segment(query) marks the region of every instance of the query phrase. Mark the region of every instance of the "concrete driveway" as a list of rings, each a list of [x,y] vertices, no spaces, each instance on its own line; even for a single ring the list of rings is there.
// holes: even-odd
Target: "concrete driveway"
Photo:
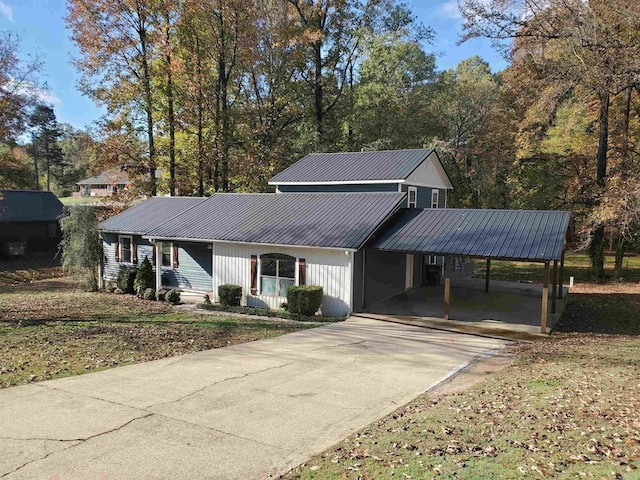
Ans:
[[[354,318],[345,322],[270,339],[73,377],[0,390],[0,478],[93,479],[194,479],[199,478],[234,479],[269,478],[283,472],[340,441],[345,436],[401,406],[479,356],[504,347],[503,341],[371,320]]]

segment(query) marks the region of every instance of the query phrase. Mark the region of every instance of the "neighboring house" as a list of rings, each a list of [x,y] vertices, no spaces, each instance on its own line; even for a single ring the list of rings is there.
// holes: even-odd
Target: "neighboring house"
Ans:
[[[74,192],[73,196],[97,196],[99,197],[108,196],[126,191],[129,188],[131,181],[126,171],[118,168],[114,168],[103,172],[96,176],[85,179],[78,182],[79,192]],[[162,169],[156,169],[156,179],[162,175]]]
[[[0,190],[0,254],[5,257],[21,256],[31,253],[47,251],[55,251],[61,239],[61,233],[59,223],[64,211],[63,205],[53,193],[46,191]]]
[[[242,303],[249,306],[279,308],[286,299],[286,289],[292,285],[320,285],[324,291],[322,314],[337,316],[363,310],[366,306],[419,285],[439,282],[442,270],[450,276],[467,257],[517,259],[548,262],[559,260],[568,226],[567,212],[528,212],[445,209],[446,195],[451,185],[435,152],[431,150],[407,150],[395,152],[360,152],[349,154],[310,155],[301,160],[312,173],[307,173],[296,164],[272,179],[279,193],[267,194],[216,194],[208,198],[154,197],[101,223],[104,252],[103,278],[114,280],[121,265],[138,265],[146,256],[153,262],[157,285],[210,295],[216,300],[219,285],[230,283],[242,286]],[[446,255],[452,261],[442,266],[430,264]],[[534,243],[544,238],[543,246]]]
[[[434,149],[415,149],[413,150],[371,151],[349,153],[322,153],[310,154],[275,176],[269,181],[269,185],[275,185],[277,193],[308,192],[402,192],[407,194],[407,208],[447,208],[447,192],[453,188],[451,182],[444,169],[437,153]]]

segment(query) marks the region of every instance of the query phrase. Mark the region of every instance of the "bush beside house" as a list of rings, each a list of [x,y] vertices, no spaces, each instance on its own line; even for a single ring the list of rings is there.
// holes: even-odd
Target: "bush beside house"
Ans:
[[[218,295],[220,299],[220,304],[225,307],[240,306],[241,299],[242,295],[242,287],[238,285],[230,284],[223,284],[218,287]]]
[[[287,291],[287,305],[288,311],[295,315],[313,316],[319,309],[322,303],[323,295],[323,291],[322,287],[313,285],[301,285],[299,286],[291,286]]]

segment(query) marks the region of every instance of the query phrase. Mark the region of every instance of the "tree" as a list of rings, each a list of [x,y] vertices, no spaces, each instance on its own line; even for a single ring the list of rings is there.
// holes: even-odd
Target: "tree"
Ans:
[[[29,123],[32,128],[32,139],[31,150],[34,163],[35,177],[35,189],[39,191],[38,167],[39,161],[44,164],[46,175],[46,190],[51,191],[51,179],[52,169],[56,169],[59,176],[61,176],[64,165],[64,155],[59,143],[62,133],[56,119],[55,113],[52,108],[46,105],[37,105],[30,117]]]
[[[39,57],[23,59],[19,55],[20,43],[19,38],[12,33],[0,32],[0,143],[14,143],[19,136],[27,130],[27,121],[30,110],[36,101],[38,93],[47,87],[40,82],[38,77],[42,68],[42,63]]]
[[[87,286],[91,291],[95,291],[98,285],[97,270],[102,254],[102,250],[97,221],[94,208],[89,206],[75,206],[70,209],[69,214],[61,220],[61,227],[63,236],[60,246],[62,250],[62,265],[64,269],[79,274],[87,275]]]
[[[154,118],[155,100],[153,64],[158,55],[158,36],[153,26],[157,18],[157,2],[153,0],[69,0],[69,14],[65,20],[72,33],[72,38],[82,54],[74,63],[82,74],[81,89],[99,103],[106,106],[111,113],[124,113],[138,120],[136,113],[142,114],[147,139],[147,155],[146,170],[149,176],[149,194],[157,195],[156,169],[155,122]]]
[[[555,85],[579,86],[590,91],[598,105],[597,147],[594,152],[595,162],[595,181],[597,188],[592,199],[594,206],[606,188],[608,152],[609,148],[609,111],[612,98],[638,82],[640,71],[640,44],[637,33],[640,22],[640,8],[636,2],[593,0],[587,2],[580,0],[551,0],[544,2],[531,2],[527,0],[493,0],[486,2],[479,0],[463,0],[461,7],[464,20],[464,40],[475,37],[488,37],[503,47],[509,48],[513,39],[511,55],[515,62],[525,62],[531,64],[539,77]],[[590,250],[594,276],[604,277],[604,226],[598,226],[591,234]]]

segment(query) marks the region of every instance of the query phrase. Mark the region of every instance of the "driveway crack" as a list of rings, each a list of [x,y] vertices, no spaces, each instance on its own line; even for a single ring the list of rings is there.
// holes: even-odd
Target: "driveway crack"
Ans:
[[[135,421],[154,415],[153,413],[146,413],[148,414],[133,418],[118,426],[113,428],[84,438],[66,439],[44,438],[20,438],[0,436],[1,439],[20,441],[43,441],[46,450],[46,441],[67,442],[76,442],[73,444],[62,450],[65,450],[75,447],[89,440],[118,431],[126,427]],[[61,450],[53,450],[40,457],[28,461],[8,472],[3,473],[0,478],[4,478],[18,471],[35,462],[43,460]]]
[[[180,402],[192,396],[202,392],[210,388],[228,381],[236,380],[241,379],[257,374],[263,373],[272,370],[283,368],[292,365],[293,363],[284,364],[266,368],[261,370],[249,372],[242,375],[235,376],[226,378],[222,380],[206,385],[194,391],[184,395],[174,400],[152,404],[146,407],[147,409],[159,406],[167,405]]]
[[[339,344],[320,347],[312,350],[310,351],[317,351],[325,349],[338,348],[338,347],[347,346],[359,345],[363,344],[367,341],[365,340],[361,340],[356,342],[343,343]]]

